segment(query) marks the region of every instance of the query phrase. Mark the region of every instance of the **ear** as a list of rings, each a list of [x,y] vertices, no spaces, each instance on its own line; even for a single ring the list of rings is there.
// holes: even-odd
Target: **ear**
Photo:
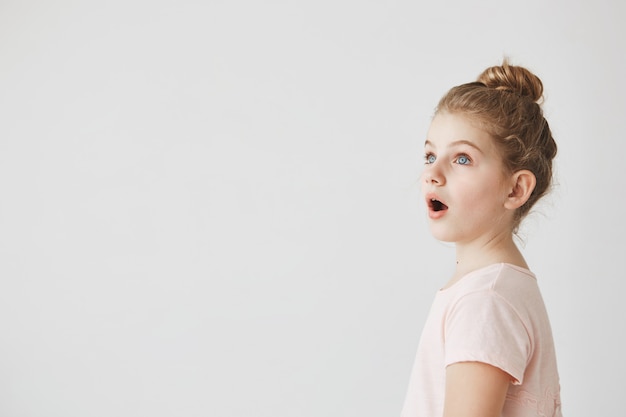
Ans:
[[[505,208],[514,210],[522,206],[528,200],[536,185],[536,177],[530,170],[521,170],[514,173],[511,178],[511,185],[510,192],[507,197],[505,203]]]

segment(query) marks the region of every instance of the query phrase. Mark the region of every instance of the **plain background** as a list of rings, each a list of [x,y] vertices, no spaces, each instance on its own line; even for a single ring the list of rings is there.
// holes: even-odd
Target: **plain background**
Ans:
[[[0,1],[0,417],[170,416],[263,416],[372,417],[399,415],[422,325],[434,294],[452,269],[453,248],[430,238],[418,186],[424,138],[435,103],[450,86],[474,80],[485,67],[497,64],[505,57],[538,73],[545,85],[545,112],[559,145],[556,188],[524,225],[521,245],[539,281],[553,324],[561,374],[564,413],[569,417],[614,416],[623,414],[624,336],[624,169],[626,153],[623,118],[626,110],[624,5],[619,1],[326,1],[4,1]]]

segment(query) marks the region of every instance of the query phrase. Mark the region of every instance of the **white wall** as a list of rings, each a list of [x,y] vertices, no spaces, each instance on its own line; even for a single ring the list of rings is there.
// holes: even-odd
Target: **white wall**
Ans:
[[[559,186],[524,229],[526,255],[539,280],[553,322],[561,370],[564,410],[568,417],[613,416],[622,414],[624,283],[624,161],[624,8],[618,0],[592,2],[408,1],[100,1],[0,1],[0,416],[164,416],[398,416],[421,327],[433,295],[450,270],[453,249],[429,238],[416,182],[421,168],[423,139],[435,103],[450,86],[472,80],[486,67],[499,63],[504,55],[538,73],[546,87],[545,111],[561,149],[557,161]]]

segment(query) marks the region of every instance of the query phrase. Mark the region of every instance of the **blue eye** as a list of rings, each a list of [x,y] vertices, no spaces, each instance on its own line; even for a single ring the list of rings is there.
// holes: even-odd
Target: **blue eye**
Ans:
[[[465,155],[462,155],[458,157],[456,161],[458,164],[465,165],[469,164],[471,162],[469,158]]]
[[[425,158],[426,164],[431,164],[435,162],[436,158],[433,154],[428,154],[424,156],[426,157]]]

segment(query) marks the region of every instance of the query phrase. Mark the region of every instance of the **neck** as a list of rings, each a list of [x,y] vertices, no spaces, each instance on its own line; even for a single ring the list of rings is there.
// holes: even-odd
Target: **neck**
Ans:
[[[473,271],[493,264],[502,263],[507,263],[519,266],[528,269],[528,266],[522,254],[514,242],[511,233],[492,238],[485,242],[474,242],[467,244],[457,243],[456,248],[456,264],[455,271],[451,279],[446,286],[450,286],[467,274]]]

